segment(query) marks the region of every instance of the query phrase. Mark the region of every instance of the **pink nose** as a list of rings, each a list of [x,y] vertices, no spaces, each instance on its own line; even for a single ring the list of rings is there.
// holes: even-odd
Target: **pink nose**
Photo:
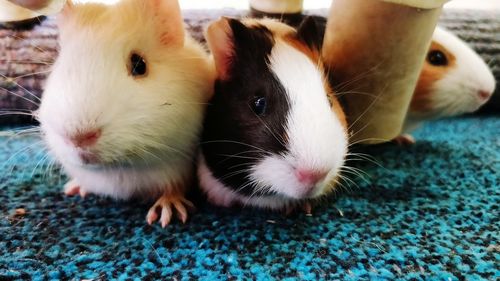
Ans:
[[[73,135],[69,137],[70,140],[75,146],[80,147],[88,147],[94,145],[97,141],[101,135],[101,130],[99,129],[95,129],[97,130],[93,130],[78,132]]]
[[[489,99],[491,97],[492,93],[488,91],[487,91],[482,90],[478,92],[478,95],[481,100],[485,101]]]
[[[322,171],[313,170],[309,170],[297,169],[295,172],[297,178],[300,183],[308,185],[314,185],[319,182],[325,178],[328,172]]]

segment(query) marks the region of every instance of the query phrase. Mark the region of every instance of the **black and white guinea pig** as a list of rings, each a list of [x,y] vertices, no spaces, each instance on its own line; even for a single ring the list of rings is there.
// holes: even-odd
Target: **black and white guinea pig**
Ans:
[[[448,117],[474,112],[489,100],[495,90],[495,79],[487,64],[463,41],[447,30],[437,27],[433,34],[432,41],[417,84],[404,125],[403,133],[407,133],[399,137],[405,144],[414,142],[413,138],[407,134],[417,127],[424,121],[437,118]]]
[[[310,18],[306,19],[297,30],[282,23],[267,19],[261,20],[246,19],[241,21],[234,19],[222,18],[209,25],[205,36],[214,58],[218,77],[215,83],[214,96],[208,107],[202,137],[198,173],[200,185],[212,203],[222,206],[237,204],[272,209],[287,209],[299,205],[308,206],[311,200],[323,196],[333,190],[344,163],[348,147],[348,137],[345,116],[329,84],[320,59],[321,33],[317,29],[315,21]]]
[[[80,4],[67,4],[58,20],[60,32],[60,53],[47,82],[38,115],[45,140],[51,152],[62,165],[72,179],[65,185],[65,193],[69,195],[92,193],[122,199],[141,197],[157,202],[150,208],[146,219],[150,223],[158,219],[163,226],[167,225],[175,210],[182,221],[187,219],[186,205],[192,204],[183,197],[191,183],[205,106],[212,94],[215,71],[207,52],[185,32],[178,0],[123,0],[112,6],[94,3]]]

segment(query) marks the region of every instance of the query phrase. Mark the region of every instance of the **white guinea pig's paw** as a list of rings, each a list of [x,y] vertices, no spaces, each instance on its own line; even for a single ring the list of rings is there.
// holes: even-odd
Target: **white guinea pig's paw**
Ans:
[[[68,196],[73,196],[78,194],[79,195],[83,198],[88,194],[86,190],[82,188],[81,187],[75,179],[72,179],[64,185],[64,194]]]
[[[412,145],[416,143],[416,142],[415,138],[412,135],[408,134],[403,134],[397,137],[393,140],[396,144],[401,145],[399,146]]]
[[[174,210],[177,212],[177,216],[184,224],[187,220],[188,216],[188,212],[186,208],[191,209],[195,209],[193,203],[186,199],[185,199],[183,195],[165,194],[161,196],[149,210],[146,217],[147,222],[151,225],[155,221],[159,218],[159,222],[163,228],[169,224]],[[160,213],[160,216],[157,214]]]

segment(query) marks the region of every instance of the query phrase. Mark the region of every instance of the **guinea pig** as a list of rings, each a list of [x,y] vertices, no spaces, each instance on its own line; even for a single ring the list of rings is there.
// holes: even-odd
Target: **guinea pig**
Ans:
[[[119,199],[140,198],[156,201],[147,214],[147,220],[150,224],[158,219],[163,227],[169,223],[174,212],[184,222],[188,217],[187,208],[193,204],[184,198],[186,190],[193,180],[196,154],[205,107],[213,92],[214,68],[207,51],[185,32],[178,0],[124,0],[112,6],[100,4],[67,4],[58,20],[60,31],[60,52],[46,85],[38,115],[45,141],[52,153],[72,179],[63,187],[67,195],[92,193],[109,196]]]
[[[428,52],[414,92],[403,128],[403,134],[395,140],[400,143],[410,144],[416,142],[409,133],[424,121],[438,118],[454,116],[475,111],[492,97],[495,87],[495,79],[487,64],[463,41],[445,29],[437,27],[433,35],[431,44]]]
[[[297,207],[309,208],[311,201],[327,194],[334,189],[346,157],[348,146],[347,126],[344,114],[329,84],[320,59],[321,35],[313,19],[308,18],[296,29],[282,23],[267,19],[262,20],[246,19],[241,21],[234,19],[222,18],[209,25],[206,34],[208,45],[213,55],[217,74],[213,97],[207,109],[202,136],[198,169],[198,176],[201,189],[206,193],[209,201],[220,206],[243,205],[275,210],[290,210]]]

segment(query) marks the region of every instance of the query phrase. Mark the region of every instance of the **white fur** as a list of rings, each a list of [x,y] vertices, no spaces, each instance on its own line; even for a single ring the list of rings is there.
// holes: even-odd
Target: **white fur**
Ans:
[[[460,114],[473,112],[487,101],[478,98],[478,91],[485,91],[489,93],[493,93],[495,86],[495,79],[490,69],[478,54],[474,51],[463,41],[450,32],[442,28],[437,27],[433,35],[432,40],[438,43],[448,50],[456,59],[456,63],[455,67],[450,67],[448,72],[441,80],[435,81],[431,88],[430,98],[431,97],[432,110],[425,112],[420,112],[410,111],[407,118],[404,131],[408,132],[415,128],[419,122],[431,118],[455,116]]]
[[[244,196],[236,193],[215,179],[202,158],[198,172],[201,187],[207,192],[209,199],[216,204],[226,206],[230,205],[234,202],[272,209],[280,209],[300,200],[310,198],[315,198],[325,194],[330,189],[332,183],[344,161],[347,150],[347,135],[339,119],[331,109],[324,86],[324,81],[320,68],[303,53],[284,42],[278,39],[272,51],[270,58],[270,67],[285,89],[291,104],[286,126],[289,145],[284,155],[267,156],[252,169],[250,176],[251,181],[263,189],[270,186],[270,190],[279,193],[275,196],[263,197]],[[296,168],[329,171],[327,178],[322,182],[318,183],[312,194],[305,195],[306,188],[297,179],[294,172]]]
[[[292,204],[293,200],[283,196],[255,197],[250,197],[238,194],[233,190],[226,186],[213,176],[213,174],[207,166],[204,158],[200,155],[198,171],[198,177],[200,181],[200,186],[206,193],[209,201],[214,204],[219,206],[228,207],[238,203],[244,206],[254,206],[267,209],[272,209],[276,210],[281,209]]]
[[[159,46],[157,36],[153,35],[155,23],[142,17],[136,6],[130,6],[135,0],[130,0],[110,8],[98,16],[89,9],[88,14],[74,19],[62,26],[60,55],[47,82],[39,113],[39,119],[49,148],[66,170],[84,189],[97,194],[104,194],[119,198],[128,198],[135,195],[157,194],[172,186],[181,185],[188,180],[193,166],[193,160],[204,111],[204,105],[210,97],[212,89],[213,71],[204,50],[187,35],[183,47]],[[84,131],[101,127],[102,134],[95,146],[90,149],[100,157],[100,163],[94,166],[83,164],[78,155],[78,150],[66,140],[77,131]],[[137,51],[146,58],[149,74],[143,78],[134,78],[128,74],[127,64],[131,51]],[[91,19],[101,20],[107,24],[86,25]],[[75,5],[73,12],[84,14],[85,9]]]

